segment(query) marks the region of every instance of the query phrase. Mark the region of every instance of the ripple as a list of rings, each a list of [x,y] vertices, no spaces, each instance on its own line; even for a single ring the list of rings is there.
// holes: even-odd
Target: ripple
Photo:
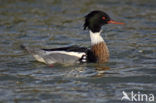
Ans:
[[[49,1],[51,0],[25,0],[5,0],[0,2],[0,66],[0,102],[28,102],[32,103],[37,102],[42,102],[46,103],[55,102],[74,103],[72,102],[81,103],[121,103],[122,91],[138,91],[156,94],[155,79],[155,18],[156,20],[155,11],[155,0],[123,0],[125,1],[101,0],[97,1],[93,0],[81,0],[77,1],[71,0],[67,1],[59,0]],[[22,44],[30,45],[35,48],[49,48],[73,45],[79,45],[89,47],[90,43],[88,36],[88,31],[83,31],[83,17],[90,11],[96,9],[103,10],[111,16],[113,20],[121,21],[127,23],[124,26],[110,25],[103,27],[104,30],[102,35],[107,43],[111,55],[109,63],[103,65],[91,64],[68,66],[57,64],[52,68],[41,63],[36,62],[31,56],[18,47]]]

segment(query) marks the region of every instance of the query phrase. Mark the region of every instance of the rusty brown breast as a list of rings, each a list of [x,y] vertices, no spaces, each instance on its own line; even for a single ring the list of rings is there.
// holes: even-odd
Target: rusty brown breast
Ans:
[[[92,45],[91,49],[95,56],[96,56],[98,64],[99,63],[103,63],[108,62],[109,58],[109,51],[107,46],[105,42],[102,42]]]

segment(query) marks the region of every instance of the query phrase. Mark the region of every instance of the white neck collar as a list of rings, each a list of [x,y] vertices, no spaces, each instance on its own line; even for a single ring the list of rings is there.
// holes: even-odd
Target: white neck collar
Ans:
[[[97,32],[93,33],[90,29],[89,33],[90,31],[91,44],[92,45],[99,44],[97,43],[104,42],[104,40],[100,34],[101,34],[102,30],[99,32]]]

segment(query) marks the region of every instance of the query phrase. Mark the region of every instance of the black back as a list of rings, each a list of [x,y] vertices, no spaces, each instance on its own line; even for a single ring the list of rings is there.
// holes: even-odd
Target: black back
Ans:
[[[83,58],[83,56],[86,56],[86,62],[90,62],[93,63],[97,61],[96,57],[93,52],[89,49],[84,47],[72,46],[68,47],[57,48],[49,49],[43,49],[41,50],[48,51],[61,51],[74,52],[83,52],[87,55],[83,55],[82,58],[81,58],[78,60],[82,63],[84,62],[81,62]]]
[[[49,49],[43,49],[41,50],[50,51],[61,51],[74,52],[86,52],[88,49],[84,47],[73,46],[69,46],[69,47],[55,48]]]

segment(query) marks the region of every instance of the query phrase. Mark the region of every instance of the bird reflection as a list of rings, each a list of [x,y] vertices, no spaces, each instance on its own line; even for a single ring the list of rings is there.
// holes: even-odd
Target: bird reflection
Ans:
[[[94,76],[99,77],[100,77],[104,76],[105,72],[111,69],[109,68],[111,67],[104,65],[106,64],[103,65],[97,64],[95,68],[96,68],[97,73],[98,74]]]
[[[67,75],[69,76],[80,77],[92,77],[90,76],[95,77],[100,77],[104,76],[105,72],[111,69],[110,68],[110,67],[107,66],[102,64],[85,64],[87,65],[75,66],[70,72],[69,71]]]

